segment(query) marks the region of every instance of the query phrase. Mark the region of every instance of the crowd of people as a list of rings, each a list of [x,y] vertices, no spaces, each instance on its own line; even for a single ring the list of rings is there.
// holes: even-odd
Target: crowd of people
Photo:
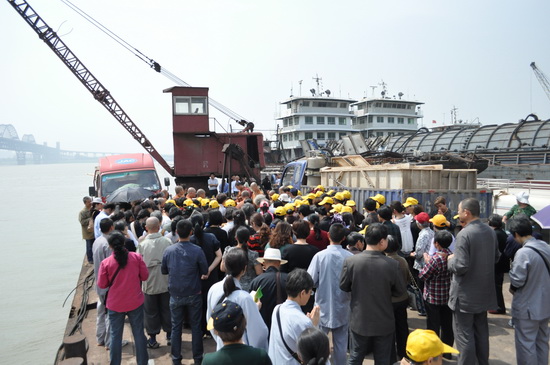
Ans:
[[[96,337],[98,345],[110,349],[111,364],[120,364],[124,318],[128,315],[134,337],[138,365],[148,363],[147,348],[156,349],[164,341],[158,337],[164,331],[174,365],[182,362],[182,329],[190,327],[192,335],[192,354],[195,364],[243,364],[243,359],[252,364],[360,364],[368,353],[372,353],[375,364],[437,364],[454,353],[459,364],[489,364],[489,335],[487,313],[504,314],[503,275],[508,271],[514,295],[512,310],[518,364],[548,364],[550,269],[550,247],[535,236],[529,216],[534,213],[525,193],[518,195],[518,205],[503,217],[493,214],[485,224],[480,218],[480,203],[474,198],[463,199],[453,213],[442,195],[436,199],[430,212],[414,197],[388,202],[382,193],[368,198],[360,212],[349,191],[328,191],[320,185],[306,194],[289,185],[272,191],[271,184],[244,183],[237,175],[224,187],[214,184],[215,176],[210,176],[208,191],[178,185],[172,198],[166,191],[159,197],[129,204],[106,204],[99,198],[86,197],[79,218],[86,245],[86,261],[94,267],[98,296]],[[426,316],[426,330],[409,331],[407,314],[412,302],[420,302],[415,307],[421,316]],[[217,352],[204,355],[203,339],[215,339]]]

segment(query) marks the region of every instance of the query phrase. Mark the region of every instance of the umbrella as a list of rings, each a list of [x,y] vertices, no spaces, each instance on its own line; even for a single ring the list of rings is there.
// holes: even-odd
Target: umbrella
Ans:
[[[106,201],[108,203],[119,203],[124,202],[128,203],[137,200],[143,200],[149,198],[153,193],[146,189],[139,187],[121,187],[112,192],[107,198]]]
[[[550,229],[550,205],[548,205],[530,217],[533,221],[534,221],[543,229]]]

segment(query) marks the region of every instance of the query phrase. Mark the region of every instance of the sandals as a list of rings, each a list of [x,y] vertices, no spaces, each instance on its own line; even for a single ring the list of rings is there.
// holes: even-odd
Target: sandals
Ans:
[[[160,347],[160,345],[156,340],[152,340],[151,337],[147,342],[147,347],[152,349],[156,349]]]

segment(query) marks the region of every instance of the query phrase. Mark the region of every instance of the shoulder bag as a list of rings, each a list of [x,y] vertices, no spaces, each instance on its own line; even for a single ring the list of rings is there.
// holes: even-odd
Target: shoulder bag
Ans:
[[[276,315],[281,339],[284,345],[287,350],[291,355],[299,364],[303,364],[297,353],[291,349],[290,348],[284,339],[284,338],[281,325],[280,314],[280,307],[278,307],[277,310]]]
[[[109,285],[105,294],[105,301],[104,305],[106,306],[107,302],[108,294],[113,283],[121,268],[120,265],[119,265],[113,277],[109,283]]]

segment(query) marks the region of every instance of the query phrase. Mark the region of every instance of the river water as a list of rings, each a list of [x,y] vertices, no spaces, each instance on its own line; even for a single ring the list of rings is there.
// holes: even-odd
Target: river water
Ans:
[[[63,308],[63,302],[69,293],[76,285],[85,252],[85,247],[77,217],[82,206],[82,197],[86,195],[92,180],[95,163],[76,164],[28,165],[22,166],[0,166],[0,242],[2,262],[0,266],[0,364],[52,364],[57,350],[62,340],[73,298],[72,294]]]

